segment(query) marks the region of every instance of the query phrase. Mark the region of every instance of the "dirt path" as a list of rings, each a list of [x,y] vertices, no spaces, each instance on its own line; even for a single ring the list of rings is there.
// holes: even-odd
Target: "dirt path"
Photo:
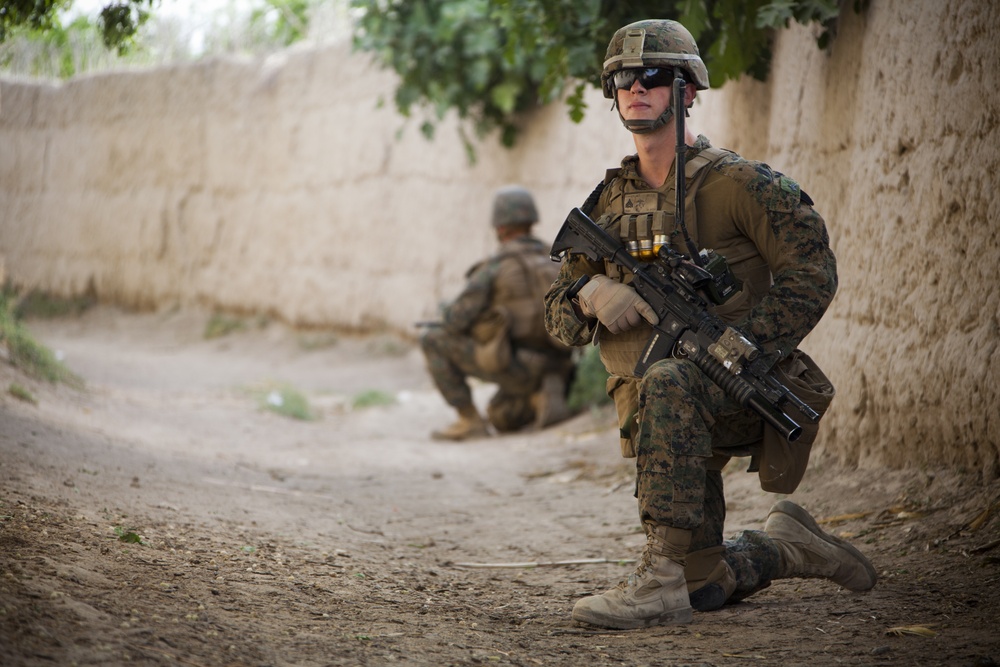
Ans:
[[[608,588],[632,568],[616,561],[638,556],[643,540],[636,521],[629,462],[620,459],[609,413],[586,414],[548,431],[452,445],[431,442],[426,434],[452,417],[427,379],[418,349],[389,335],[359,339],[290,332],[275,324],[205,341],[203,314],[127,315],[100,307],[79,318],[29,322],[31,330],[88,382],[84,392],[32,382],[0,364],[3,388],[16,381],[33,391],[39,405],[0,396],[0,665],[467,665],[992,665],[1000,656],[1000,485],[957,473],[847,471],[820,456],[794,498],[822,519],[857,514],[826,526],[853,539],[874,561],[882,578],[875,591],[859,596],[822,581],[783,581],[743,603],[699,616],[688,626],[627,632],[602,631],[573,624],[568,615],[577,597]],[[729,531],[761,527],[774,497],[760,492],[752,475],[728,471]],[[297,421],[260,409],[256,396],[284,383],[305,392],[320,414],[315,421]],[[393,404],[354,408],[352,401],[367,392],[396,397]],[[547,564],[582,559],[607,559],[607,563]],[[486,401],[491,388],[477,386],[477,399]]]

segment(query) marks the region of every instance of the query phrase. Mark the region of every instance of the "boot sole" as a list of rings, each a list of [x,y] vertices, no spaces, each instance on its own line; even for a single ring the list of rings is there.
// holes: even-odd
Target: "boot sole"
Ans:
[[[600,627],[615,629],[638,629],[663,625],[686,624],[692,622],[693,614],[690,606],[682,609],[674,610],[650,619],[626,619],[605,617],[583,611],[574,610],[572,616],[573,620]]]
[[[878,578],[874,567],[866,557],[850,543],[835,536],[824,532],[809,513],[791,501],[781,500],[773,506],[771,511],[786,514],[804,526],[812,533],[818,537],[847,551],[862,564],[871,579],[871,586],[864,588],[848,589],[856,592],[867,591],[874,587]]]

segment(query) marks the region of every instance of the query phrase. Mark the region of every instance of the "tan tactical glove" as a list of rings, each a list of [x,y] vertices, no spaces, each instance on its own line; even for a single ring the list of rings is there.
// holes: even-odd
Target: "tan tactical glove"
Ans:
[[[614,335],[632,328],[641,323],[643,319],[654,325],[658,323],[658,318],[651,306],[630,286],[615,281],[604,275],[596,274],[578,291],[578,299],[581,311],[588,317],[596,317]]]

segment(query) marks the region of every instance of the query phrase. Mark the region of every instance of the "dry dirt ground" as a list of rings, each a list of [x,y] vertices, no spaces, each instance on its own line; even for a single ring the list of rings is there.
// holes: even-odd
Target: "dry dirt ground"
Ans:
[[[575,599],[608,588],[629,572],[643,542],[636,519],[629,462],[619,458],[611,414],[597,410],[547,430],[456,445],[431,442],[427,433],[453,416],[431,387],[413,343],[388,336],[350,337],[294,332],[274,324],[205,340],[206,315],[194,313],[127,314],[101,307],[74,318],[29,321],[29,328],[87,382],[84,391],[32,381],[0,363],[2,388],[18,381],[38,398],[37,406],[4,393],[0,399],[0,664],[7,665],[799,665],[994,665],[1000,658],[1000,484],[957,472],[852,470],[820,455],[794,499],[813,512],[828,530],[850,536],[875,564],[882,579],[872,592],[856,595],[819,580],[781,580],[748,601],[695,617],[691,625],[622,632],[578,626],[569,617]],[[776,497],[759,491],[752,474],[728,470],[729,531],[761,527]],[[285,383],[305,392],[319,413],[314,421],[293,420],[259,407],[258,392]],[[353,399],[374,392],[395,397],[393,404],[354,407]],[[487,400],[491,388],[477,385],[477,400]]]

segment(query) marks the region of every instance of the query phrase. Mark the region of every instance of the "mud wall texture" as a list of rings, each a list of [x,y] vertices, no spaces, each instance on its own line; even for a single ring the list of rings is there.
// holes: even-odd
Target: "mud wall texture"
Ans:
[[[409,325],[434,314],[438,300],[452,296],[468,265],[495,246],[488,220],[493,189],[510,181],[529,181],[544,208],[544,234],[552,235],[571,204],[596,183],[603,171],[582,166],[610,164],[629,148],[628,136],[617,136],[618,143],[579,140],[599,133],[569,124],[561,107],[544,112],[520,150],[507,152],[492,139],[477,147],[476,165],[471,168],[453,122],[445,124],[432,144],[378,99],[391,97],[395,80],[343,46],[291,51],[263,62],[218,60],[199,65],[77,78],[61,86],[3,82],[0,92],[0,250],[14,282],[64,295],[92,290],[102,299],[145,308],[196,303],[236,311],[266,312],[298,325],[334,325],[355,328]],[[544,136],[550,144],[543,146],[533,136]]]
[[[477,162],[470,166],[452,121],[440,127],[432,144],[391,110],[393,77],[339,46],[291,51],[264,61],[218,60],[182,67],[84,77],[59,85],[0,80],[0,256],[12,283],[68,296],[91,291],[103,300],[149,309],[191,305],[275,316],[296,325],[411,330],[412,321],[434,317],[437,303],[456,294],[467,266],[494,247],[487,221],[492,190],[505,183],[527,183],[535,192],[543,219],[538,235],[550,239],[566,214],[633,145],[602,97],[594,92],[585,122],[574,126],[559,105],[538,111],[515,150],[501,149],[492,138],[477,146]],[[835,42],[828,53],[816,49],[813,30],[796,25],[779,35],[769,82],[742,81],[701,94],[689,122],[715,142],[767,163],[800,181],[826,219],[840,266],[840,290],[827,316],[803,344],[835,382],[839,394],[825,419],[818,446],[845,462],[859,465],[974,468],[988,480],[1000,475],[1000,289],[1000,208],[995,193],[1000,158],[1000,3],[876,0],[859,16],[847,4]]]

